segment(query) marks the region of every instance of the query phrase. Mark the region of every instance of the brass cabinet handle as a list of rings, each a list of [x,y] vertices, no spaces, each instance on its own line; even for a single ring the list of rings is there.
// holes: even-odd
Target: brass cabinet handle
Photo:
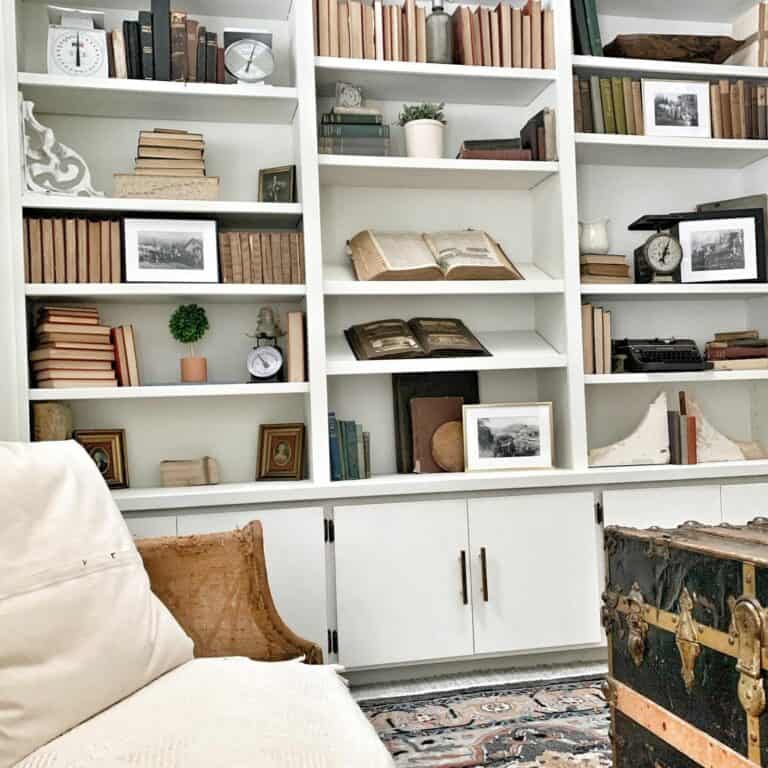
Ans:
[[[489,600],[487,565],[486,548],[481,546],[480,553],[481,567],[483,600],[487,603]]]
[[[466,550],[461,550],[460,554],[461,570],[462,592],[462,600],[464,605],[467,605],[469,601],[468,595],[467,574]]]

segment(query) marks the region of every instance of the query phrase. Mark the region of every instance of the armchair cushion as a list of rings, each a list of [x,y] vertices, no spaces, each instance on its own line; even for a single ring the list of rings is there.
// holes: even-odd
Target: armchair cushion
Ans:
[[[71,442],[0,443],[0,712],[0,768],[10,766],[50,740],[99,713],[192,657],[192,642],[152,592],[140,556],[105,483],[91,459],[77,443]]]

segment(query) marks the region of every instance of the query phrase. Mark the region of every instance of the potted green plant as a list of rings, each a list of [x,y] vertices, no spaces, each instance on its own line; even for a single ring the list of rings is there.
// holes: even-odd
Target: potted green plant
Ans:
[[[443,137],[446,120],[443,113],[444,103],[437,104],[423,103],[416,105],[404,105],[399,117],[398,124],[404,128],[405,134],[406,152],[408,157],[443,158]]]
[[[181,359],[181,381],[187,383],[203,383],[207,381],[207,361],[205,357],[196,356],[194,346],[204,335],[209,328],[209,322],[204,308],[194,304],[179,306],[173,313],[169,321],[169,329],[172,335],[178,342],[190,345],[190,355]]]

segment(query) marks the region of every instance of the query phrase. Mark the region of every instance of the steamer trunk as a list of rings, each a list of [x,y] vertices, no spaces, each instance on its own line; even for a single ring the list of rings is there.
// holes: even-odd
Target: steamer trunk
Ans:
[[[668,768],[768,766],[768,719],[763,674],[768,665],[768,560],[768,521],[761,518],[744,527],[704,527],[691,522],[675,530],[608,528],[605,535],[607,588],[604,597],[603,620],[609,644],[609,678],[605,691],[613,710],[614,768]]]

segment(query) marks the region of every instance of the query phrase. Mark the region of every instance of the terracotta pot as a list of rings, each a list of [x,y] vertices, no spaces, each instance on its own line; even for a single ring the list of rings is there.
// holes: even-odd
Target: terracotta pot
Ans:
[[[181,381],[185,383],[203,383],[207,382],[207,361],[206,357],[188,356],[181,359]]]

